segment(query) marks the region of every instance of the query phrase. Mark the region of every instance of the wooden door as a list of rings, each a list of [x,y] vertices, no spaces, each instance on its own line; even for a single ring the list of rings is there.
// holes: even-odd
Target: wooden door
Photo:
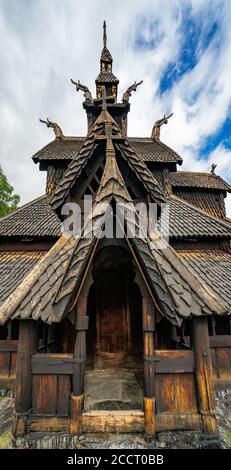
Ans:
[[[97,310],[98,310],[99,328],[99,334],[100,352],[115,353],[125,352],[127,348],[126,339],[126,303],[125,282],[114,274],[109,274],[105,274],[105,278],[101,280],[100,285]]]

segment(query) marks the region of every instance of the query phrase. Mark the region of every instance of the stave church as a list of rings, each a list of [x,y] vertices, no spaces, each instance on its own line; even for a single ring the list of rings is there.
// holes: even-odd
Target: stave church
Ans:
[[[154,116],[152,133],[148,136],[130,137],[126,133],[130,105],[141,82],[134,82],[118,97],[119,80],[114,74],[112,56],[108,48],[105,21],[103,27],[103,45],[94,95],[81,81],[72,80],[73,92],[83,92],[83,107],[87,120],[87,134],[83,136],[65,136],[57,123],[48,119],[40,121],[54,134],[51,141],[33,155],[33,161],[47,176],[43,195],[0,219],[0,388],[13,391],[15,399],[13,434],[15,439],[38,433],[65,433],[71,436],[83,433],[143,433],[153,438],[161,432],[195,431],[206,437],[218,439],[215,397],[215,390],[231,384],[231,222],[226,216],[225,199],[231,188],[216,172],[215,164],[209,173],[181,171],[182,157],[161,140],[161,128],[171,116]],[[146,231],[138,226],[141,212],[144,219],[150,218],[150,205],[156,208],[154,221]],[[66,230],[68,219],[73,229],[75,206],[80,210],[79,226],[76,231]],[[120,237],[113,228],[108,236],[105,229],[109,216],[119,229]],[[92,204],[86,216],[86,201]],[[164,230],[169,236],[162,241]]]

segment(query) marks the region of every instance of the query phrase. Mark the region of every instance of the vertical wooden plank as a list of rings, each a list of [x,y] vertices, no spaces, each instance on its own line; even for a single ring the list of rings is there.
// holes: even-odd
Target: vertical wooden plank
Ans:
[[[144,391],[145,395],[144,400],[144,405],[146,428],[146,433],[150,436],[155,434],[155,402],[154,398],[155,394],[155,369],[154,356],[155,352],[154,347],[154,319],[153,310],[151,306],[150,300],[148,296],[142,296],[143,320],[143,326],[144,348]]]
[[[10,373],[10,354],[12,354],[8,351],[1,351],[0,354],[0,376],[3,377],[9,377]]]
[[[20,326],[18,348],[17,362],[16,373],[15,396],[15,406],[16,412],[21,413],[27,412],[31,409],[32,397],[32,387],[31,364],[31,354],[37,351],[38,334],[37,329],[37,325],[34,321],[30,320],[20,320]]]
[[[225,348],[217,348],[216,351],[219,378],[225,381],[225,380],[229,381],[230,377],[231,365],[231,348],[227,348],[223,347]]]
[[[11,352],[11,356],[10,373],[10,377],[15,376],[16,372],[17,356],[17,352],[13,351]]]
[[[31,320],[20,320],[18,348],[16,372],[15,391],[15,408],[16,414],[13,423],[13,433],[15,437],[21,437],[25,435],[27,426],[27,416],[31,409],[32,403],[32,385],[31,362],[31,354],[37,351],[38,339],[38,335],[37,324]]]
[[[209,340],[208,330],[207,317],[199,317],[192,320],[192,343],[195,361],[195,374],[197,394],[199,406],[199,410],[202,416],[204,431],[210,433],[217,433],[217,423],[215,413],[215,402],[213,384],[212,365]]]
[[[83,399],[83,395],[76,396],[72,395],[71,397],[70,414],[70,433],[73,434],[80,434],[82,430],[82,418],[81,420],[82,415]]]
[[[86,330],[84,329],[77,330],[73,359],[74,359],[73,376],[73,394],[77,396],[83,394],[84,384],[84,376],[86,360]],[[78,321],[80,324],[78,317],[82,317],[86,317],[87,307],[87,297],[80,296],[77,307],[77,329],[78,329]]]
[[[154,356],[155,352],[154,347],[154,336],[153,332],[154,326],[154,322],[153,315],[148,297],[143,296],[143,303],[142,301],[143,309],[143,323],[144,345],[144,382],[145,396],[149,398],[154,397],[155,391],[155,369]]]
[[[32,399],[32,403],[33,413],[38,414],[48,414],[55,415],[57,411],[57,375],[33,375]]]
[[[60,416],[69,416],[70,406],[70,391],[71,393],[70,384],[70,376],[66,375],[59,375],[58,378],[58,388],[57,409],[57,414]]]

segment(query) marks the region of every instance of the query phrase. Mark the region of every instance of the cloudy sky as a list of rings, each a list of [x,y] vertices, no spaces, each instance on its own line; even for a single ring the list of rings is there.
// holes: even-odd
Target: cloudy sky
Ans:
[[[86,117],[81,105],[82,97],[70,83],[70,78],[81,81],[95,91],[94,81],[98,73],[100,52],[102,48],[102,21],[106,19],[108,30],[108,46],[114,58],[113,71],[120,81],[119,99],[126,87],[136,80],[145,80],[132,97],[129,119],[129,136],[150,136],[153,123],[165,113],[175,112],[167,126],[162,127],[161,137],[163,141],[174,148],[184,159],[183,170],[209,171],[212,162],[217,162],[217,172],[231,183],[231,119],[230,115],[231,89],[231,0],[225,0],[14,0],[0,0],[0,35],[1,39],[0,58],[1,69],[0,80],[0,163],[9,180],[24,203],[44,193],[45,176],[31,160],[32,154],[53,139],[53,131],[39,123],[39,118],[47,117],[59,123],[65,135],[84,135],[86,131]],[[231,217],[231,197],[226,200]]]

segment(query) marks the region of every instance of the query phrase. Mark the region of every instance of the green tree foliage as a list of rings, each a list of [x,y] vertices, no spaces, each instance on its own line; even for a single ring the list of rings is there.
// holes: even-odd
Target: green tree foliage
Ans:
[[[16,194],[13,194],[14,189],[9,183],[6,176],[4,174],[1,167],[0,168],[0,217],[4,216],[16,209],[20,200],[20,196]]]

